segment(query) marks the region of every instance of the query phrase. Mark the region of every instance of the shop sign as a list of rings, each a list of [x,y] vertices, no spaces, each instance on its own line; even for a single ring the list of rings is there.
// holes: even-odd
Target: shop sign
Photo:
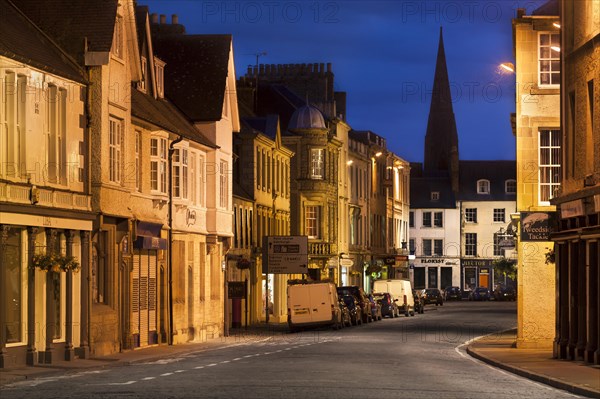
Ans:
[[[384,263],[387,265],[394,265],[396,260],[394,256],[389,256],[384,259]]]
[[[493,267],[493,259],[461,259],[461,265],[464,267],[486,267],[490,268]]]
[[[228,287],[228,298],[231,299],[241,299],[245,298],[246,294],[246,283],[242,281],[243,282],[235,281],[231,281],[227,283]]]
[[[441,258],[424,258],[419,261],[423,264],[441,264],[445,263],[445,259]]]
[[[404,262],[409,260],[409,259],[408,255],[396,255],[395,260],[397,262]]]
[[[580,199],[578,200],[571,201],[560,204],[560,209],[561,219],[565,219],[574,217],[583,216],[584,214],[584,210],[583,201]]]
[[[554,232],[554,223],[556,212],[521,212],[521,241],[525,242],[530,241],[550,241],[550,234]]]

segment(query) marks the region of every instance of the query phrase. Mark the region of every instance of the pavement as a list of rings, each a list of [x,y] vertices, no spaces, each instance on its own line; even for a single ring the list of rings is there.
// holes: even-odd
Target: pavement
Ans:
[[[507,331],[480,338],[468,344],[467,353],[473,357],[491,365],[535,381],[580,395],[595,398],[600,398],[600,366],[593,366],[582,362],[553,359],[552,349],[517,349],[515,345],[517,332],[515,328]]]
[[[578,362],[553,359],[551,350],[533,349],[516,349],[514,345],[516,338],[516,329],[480,338],[467,344],[467,353],[475,358],[494,366],[529,379],[580,395],[600,399],[600,367]],[[217,338],[199,343],[189,343],[169,346],[164,345],[122,352],[108,356],[70,361],[59,361],[54,363],[0,370],[0,388],[4,385],[28,379],[49,377],[58,373],[81,371],[86,369],[112,367],[160,360],[166,358],[179,356],[275,339],[289,339],[286,324],[261,324],[245,329],[231,329],[230,336]]]

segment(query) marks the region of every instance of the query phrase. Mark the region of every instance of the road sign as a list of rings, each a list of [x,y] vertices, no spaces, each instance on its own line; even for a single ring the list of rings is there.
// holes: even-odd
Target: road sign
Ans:
[[[263,238],[263,273],[274,274],[304,274],[308,272],[308,236],[268,236]]]
[[[342,258],[340,261],[340,266],[347,267],[351,267],[355,264],[354,263],[352,259]]]

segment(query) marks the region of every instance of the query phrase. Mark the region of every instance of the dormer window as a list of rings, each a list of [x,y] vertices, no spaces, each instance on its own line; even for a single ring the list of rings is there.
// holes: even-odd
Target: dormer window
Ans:
[[[440,197],[440,193],[435,191],[434,191],[430,193],[431,202],[432,201],[439,201]]]
[[[477,193],[480,194],[490,194],[490,184],[489,180],[482,179],[477,181]]]
[[[516,180],[512,179],[505,181],[505,193],[508,194],[516,194]]]
[[[138,83],[138,89],[144,92],[145,93],[146,92],[147,72],[147,61],[146,57],[141,57],[141,78],[139,82]]]
[[[165,63],[159,59],[155,58],[155,66],[156,88],[156,94],[158,98],[164,98],[164,69]]]

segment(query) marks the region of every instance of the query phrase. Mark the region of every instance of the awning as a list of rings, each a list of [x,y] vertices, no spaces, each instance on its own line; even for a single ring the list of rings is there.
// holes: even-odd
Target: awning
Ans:
[[[162,224],[140,221],[136,221],[136,234],[134,244],[134,248],[141,249],[158,249],[167,250],[167,240],[161,237]]]

